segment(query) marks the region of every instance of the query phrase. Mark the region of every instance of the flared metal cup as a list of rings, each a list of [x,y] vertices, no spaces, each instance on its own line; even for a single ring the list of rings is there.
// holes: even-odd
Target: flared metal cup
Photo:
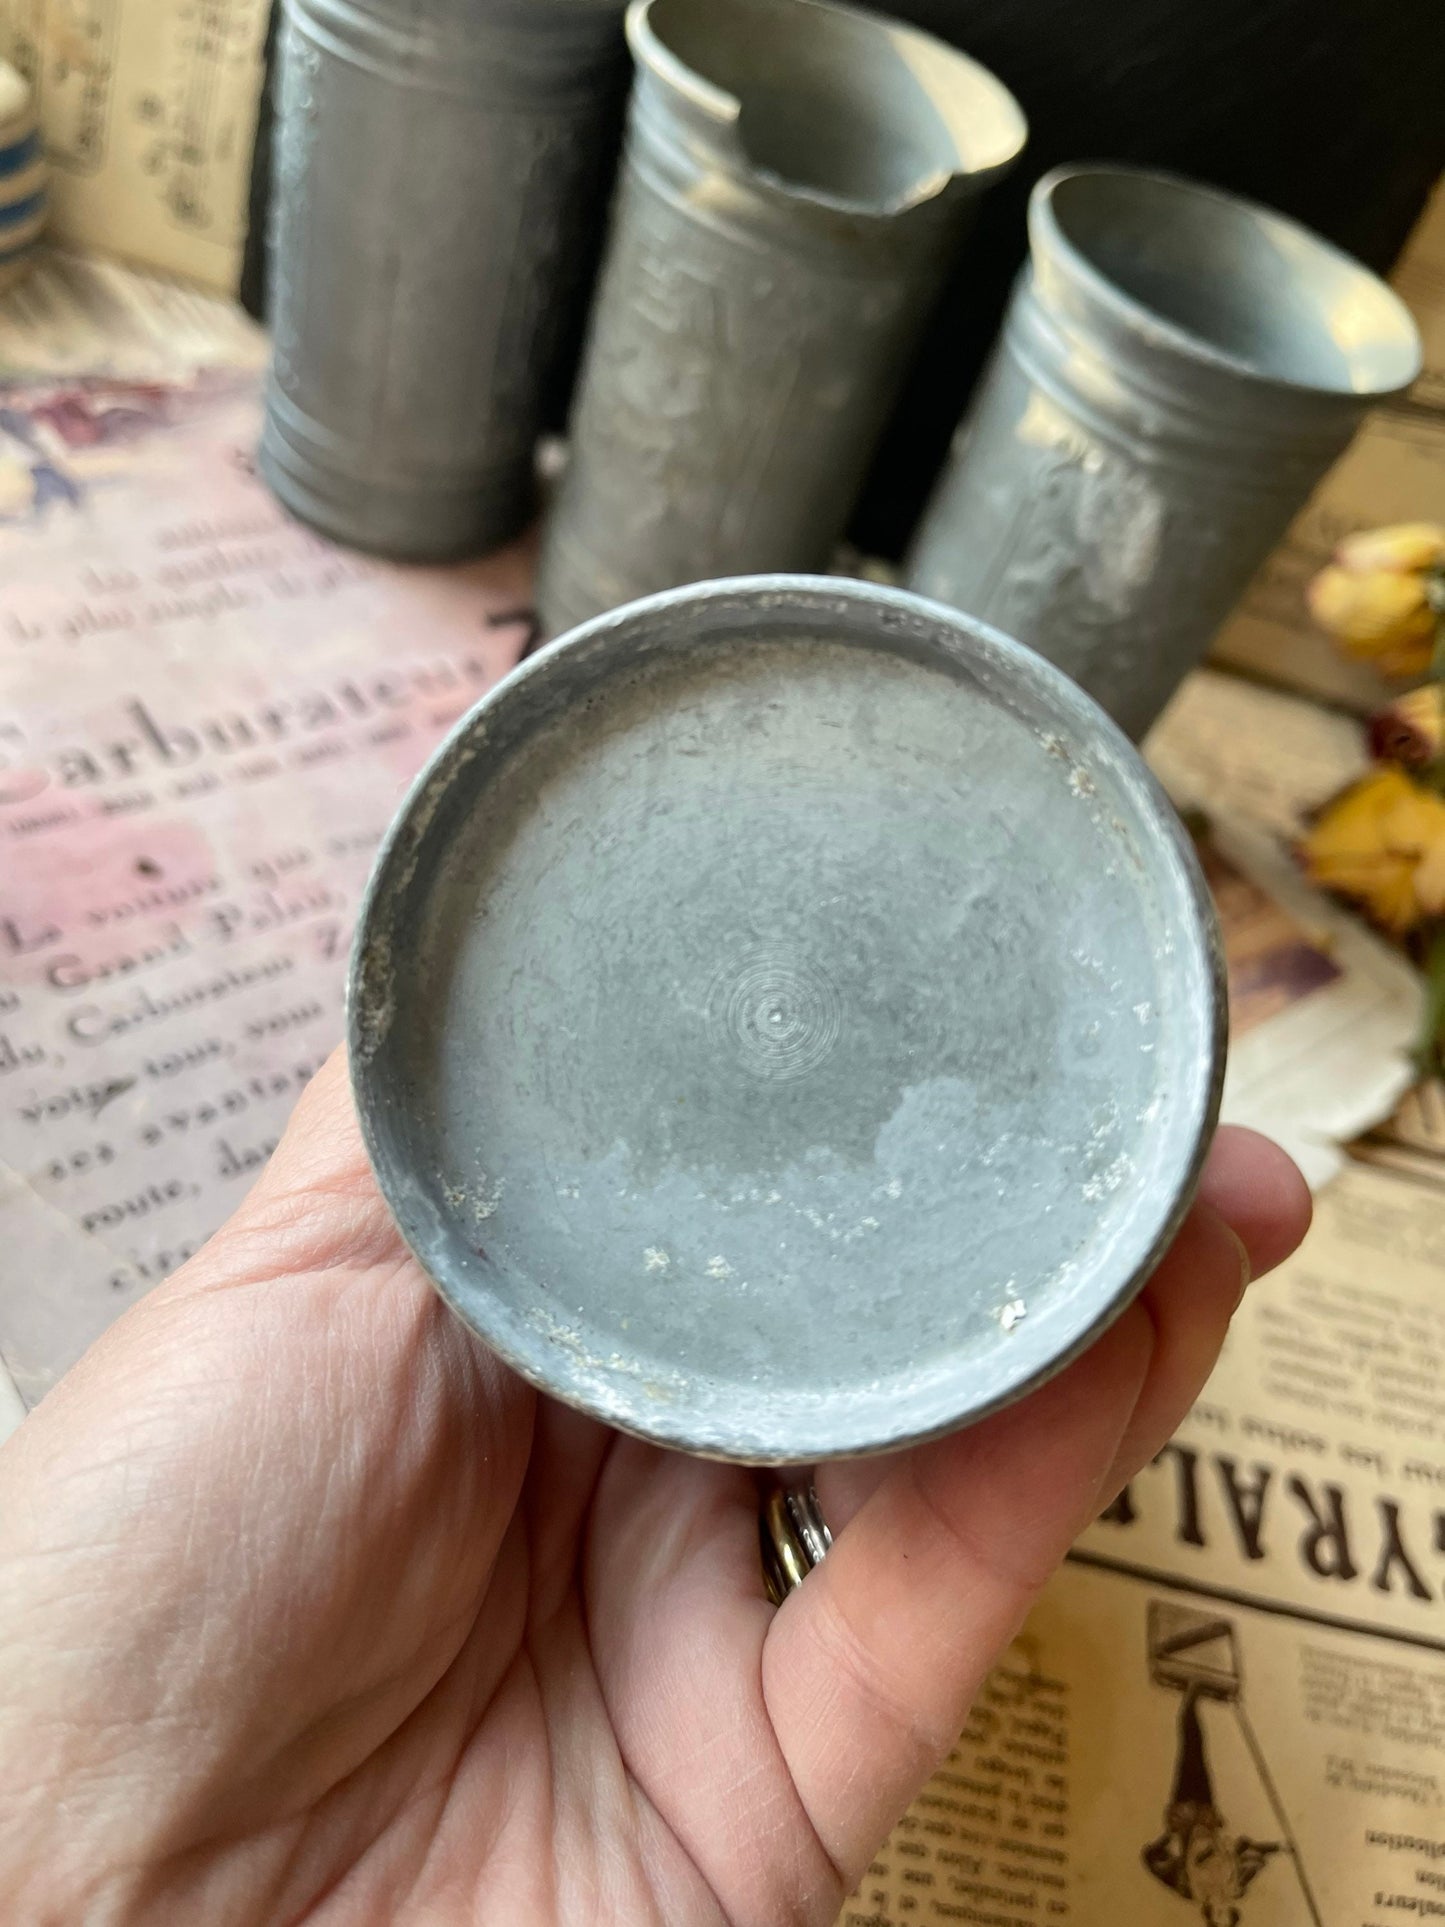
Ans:
[[[999,625],[1069,673],[1137,740],[1147,730],[1370,406],[1408,387],[1421,365],[1418,333],[1404,304],[1370,272],[1303,228],[1264,208],[1183,179],[1110,166],[1063,167],[1039,182],[1030,205],[1030,250],[991,367],[961,428],[906,567],[909,587]]]

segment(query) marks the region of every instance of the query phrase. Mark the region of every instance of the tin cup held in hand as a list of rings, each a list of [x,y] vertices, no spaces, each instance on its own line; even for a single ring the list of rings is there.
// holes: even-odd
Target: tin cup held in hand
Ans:
[[[1403,303],[1363,267],[1288,219],[1214,189],[1165,175],[1099,165],[1058,169],[1035,187],[1029,215],[1031,257],[1014,292],[1001,341],[926,514],[906,571],[909,587],[997,624],[1072,675],[1137,740],[1147,730],[1370,407],[1409,385],[1420,369],[1419,336]]]
[[[557,349],[583,297],[589,233],[601,225],[612,132],[626,79],[618,0],[284,0],[270,248],[274,358],[260,458],[263,475],[290,510],[329,534],[361,548],[420,561],[480,552],[515,535],[534,510],[533,459]]]
[[[633,0],[627,28],[637,67],[623,172],[573,427],[571,462],[544,540],[538,602],[551,632],[649,591],[742,571],[825,567],[847,520],[912,351],[979,193],[1017,159],[1027,131],[1016,101],[985,69],[928,36],[864,12],[809,0]]]
[[[422,775],[381,851],[359,925],[347,1010],[358,1113],[379,1181],[413,1250],[456,1312],[526,1378],[612,1425],[713,1457],[793,1465],[900,1446],[984,1416],[1075,1358],[1135,1296],[1184,1216],[1212,1132],[1223,1076],[1224,994],[1214,912],[1189,839],[1140,757],[1095,705],[1041,657],[949,608],[864,582],[771,575],[679,588],[599,617],[527,660],[459,724]]]

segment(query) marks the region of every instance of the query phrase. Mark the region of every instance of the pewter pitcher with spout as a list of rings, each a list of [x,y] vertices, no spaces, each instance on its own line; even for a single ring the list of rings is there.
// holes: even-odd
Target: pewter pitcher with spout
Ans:
[[[1007,90],[984,69],[929,36],[861,11],[811,0],[633,0],[627,27],[637,67],[624,165],[572,430],[571,460],[544,539],[538,602],[552,632],[649,591],[744,571],[825,568],[849,514],[913,348],[981,192],[1014,162],[1025,140],[1025,119]]]

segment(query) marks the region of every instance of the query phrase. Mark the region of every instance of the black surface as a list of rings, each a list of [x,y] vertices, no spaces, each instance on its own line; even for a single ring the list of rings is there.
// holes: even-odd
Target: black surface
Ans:
[[[244,249],[238,293],[241,304],[255,319],[265,320],[266,228],[270,193],[274,107],[275,46],[280,13],[280,4],[273,4],[269,15],[263,55],[264,81],[259,104],[248,205],[248,230]]]
[[[1031,185],[1052,166],[1071,160],[1117,160],[1171,169],[1247,194],[1293,215],[1380,271],[1392,264],[1445,162],[1445,0],[894,0],[889,10],[951,41],[995,71],[1020,99],[1032,131],[1021,165],[988,199],[907,386],[855,518],[853,537],[864,549],[896,556],[907,539],[996,331],[1013,276],[1023,258],[1025,205]]]

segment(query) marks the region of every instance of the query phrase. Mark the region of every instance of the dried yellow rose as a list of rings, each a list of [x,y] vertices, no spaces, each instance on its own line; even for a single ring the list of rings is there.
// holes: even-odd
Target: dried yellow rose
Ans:
[[[1387,764],[1370,773],[1321,811],[1301,851],[1308,873],[1318,884],[1363,903],[1380,924],[1398,935],[1445,911],[1445,798],[1413,781],[1403,770]]]
[[[1422,522],[1390,526],[1359,532],[1347,538],[1338,546],[1336,560],[1352,573],[1378,570],[1416,573],[1445,565],[1445,527]]]
[[[1335,564],[1318,573],[1308,591],[1308,604],[1315,621],[1334,636],[1350,654],[1375,663],[1385,674],[1400,676],[1418,675],[1429,669],[1435,624],[1422,577],[1376,571],[1356,575]]]
[[[1371,719],[1369,739],[1371,752],[1377,759],[1392,761],[1410,767],[1422,767],[1445,757],[1445,686],[1433,681],[1403,694]]]
[[[1440,606],[1431,597],[1445,567],[1445,530],[1434,524],[1416,523],[1365,531],[1345,539],[1332,562],[1313,579],[1306,596],[1312,615],[1349,653],[1373,663],[1385,674],[1404,677],[1423,674],[1431,665]]]

